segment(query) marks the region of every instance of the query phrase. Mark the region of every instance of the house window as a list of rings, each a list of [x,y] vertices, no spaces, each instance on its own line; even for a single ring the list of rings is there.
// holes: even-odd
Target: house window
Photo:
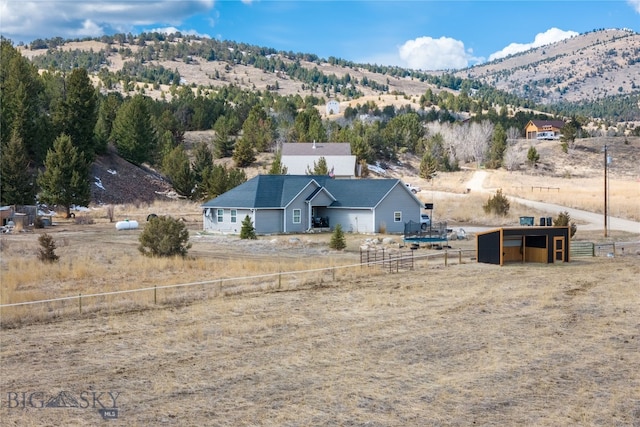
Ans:
[[[301,209],[294,209],[293,212],[293,222],[294,224],[298,224],[301,223]]]
[[[231,223],[236,223],[237,221],[237,210],[233,209],[231,211]]]
[[[395,211],[394,214],[394,222],[401,222],[402,220],[402,212],[400,211]]]
[[[217,222],[219,223],[223,222],[223,218],[224,210],[222,209],[217,209]]]

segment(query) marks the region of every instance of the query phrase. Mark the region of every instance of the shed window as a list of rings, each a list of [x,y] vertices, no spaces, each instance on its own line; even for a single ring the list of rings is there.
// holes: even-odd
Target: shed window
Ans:
[[[224,210],[222,209],[217,209],[217,222],[221,223],[223,220]]]
[[[297,224],[301,223],[301,209],[294,209],[293,212],[293,223]]]
[[[236,223],[237,221],[237,210],[233,209],[231,211],[231,223]]]
[[[400,211],[395,211],[394,214],[394,222],[401,222],[402,220],[402,212]]]

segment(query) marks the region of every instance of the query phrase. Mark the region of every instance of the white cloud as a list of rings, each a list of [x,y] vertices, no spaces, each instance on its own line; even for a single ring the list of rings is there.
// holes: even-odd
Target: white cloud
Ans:
[[[550,44],[572,37],[579,35],[579,33],[572,31],[564,31],[554,27],[543,33],[538,33],[535,37],[533,42],[521,44],[522,43],[511,43],[506,47],[499,51],[494,53],[489,56],[489,61],[502,58],[514,54],[538,47]]]
[[[463,42],[447,37],[440,37],[438,40],[427,36],[406,41],[399,49],[400,60],[404,61],[409,68],[425,70],[438,70],[466,68],[470,61],[479,61],[481,58],[475,58],[470,50],[466,51]]]
[[[640,14],[640,0],[627,0],[628,4],[633,8],[634,8],[637,13]]]
[[[62,0],[40,1],[28,1],[0,0],[0,12],[2,16],[2,35],[8,38],[25,41],[56,36],[65,38],[84,37],[95,37],[106,33],[134,31],[136,26],[164,24],[171,26],[180,25],[186,18],[195,14],[209,11],[213,6],[215,0],[186,0],[182,1],[166,0],[108,1],[96,0],[74,1]]]

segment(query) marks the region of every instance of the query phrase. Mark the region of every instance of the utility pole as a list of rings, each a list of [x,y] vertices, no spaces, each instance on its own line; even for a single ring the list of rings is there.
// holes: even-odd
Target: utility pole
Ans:
[[[608,215],[607,208],[608,208],[607,204],[608,194],[608,181],[607,183],[608,175],[608,159],[607,146],[605,143],[604,148],[604,237],[608,237],[608,218],[607,220]]]

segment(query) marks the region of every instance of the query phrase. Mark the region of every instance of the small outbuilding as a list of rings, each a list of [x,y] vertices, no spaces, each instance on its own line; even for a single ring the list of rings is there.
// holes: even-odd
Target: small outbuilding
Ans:
[[[536,226],[532,227],[523,227],[501,228],[479,233],[476,236],[477,262],[502,265],[511,262],[518,262],[522,263],[529,262],[546,263],[569,262],[570,242],[570,231],[568,226]]]

